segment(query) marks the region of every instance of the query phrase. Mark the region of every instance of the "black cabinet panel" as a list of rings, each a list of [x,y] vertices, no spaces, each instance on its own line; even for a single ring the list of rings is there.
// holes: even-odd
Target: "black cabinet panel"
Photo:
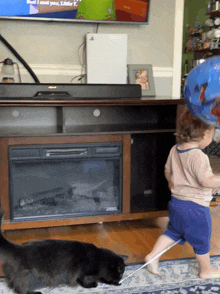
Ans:
[[[175,143],[175,137],[173,133],[156,133],[152,134],[138,134],[132,135],[131,156],[131,212],[142,211],[167,210],[167,205],[171,197],[171,194],[168,188],[167,182],[164,175],[164,167],[170,150]]]

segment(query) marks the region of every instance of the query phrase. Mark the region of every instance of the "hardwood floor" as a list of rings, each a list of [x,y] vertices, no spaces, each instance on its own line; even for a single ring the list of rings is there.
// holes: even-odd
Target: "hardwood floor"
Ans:
[[[30,240],[53,239],[67,239],[93,243],[97,246],[107,248],[112,250],[119,254],[126,255],[128,256],[126,263],[133,263],[144,262],[145,255],[149,253],[157,239],[166,228],[168,220],[167,216],[155,219],[148,219],[108,223],[70,226],[50,228],[9,231],[5,231],[4,234],[7,238],[9,240],[20,244]],[[220,255],[220,207],[211,208],[213,230],[212,231],[211,246],[210,255]],[[190,257],[194,257],[194,253],[192,247],[186,242],[184,246],[177,245],[164,254],[160,260],[177,259]],[[0,277],[2,274],[0,270]]]
[[[167,216],[155,219],[148,219],[118,222],[97,224],[81,225],[62,227],[9,231],[5,231],[4,234],[8,239],[19,244],[30,240],[41,239],[66,239],[83,241],[92,243],[99,247],[104,247],[112,250],[119,254],[123,254],[128,256],[127,263],[143,262],[146,254],[150,252],[157,239],[165,229],[168,221]],[[215,255],[220,254],[220,227],[219,223],[220,213],[220,208],[214,208],[211,209],[212,215],[212,223],[213,227],[212,231],[211,248],[210,254]],[[175,259],[180,258],[193,257],[194,255],[193,251],[190,245],[186,243],[185,246],[177,245],[163,255],[161,259]]]

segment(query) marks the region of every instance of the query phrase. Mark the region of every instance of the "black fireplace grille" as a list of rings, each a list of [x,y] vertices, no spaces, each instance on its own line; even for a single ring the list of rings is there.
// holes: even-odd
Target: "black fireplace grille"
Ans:
[[[39,145],[15,146],[9,147],[9,177],[10,199],[10,212],[12,221],[25,221],[49,219],[54,219],[112,214],[119,214],[122,210],[122,143],[90,143],[86,144]]]

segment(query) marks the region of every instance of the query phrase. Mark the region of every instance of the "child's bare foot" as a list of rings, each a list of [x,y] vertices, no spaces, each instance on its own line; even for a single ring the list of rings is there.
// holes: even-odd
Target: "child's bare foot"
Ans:
[[[210,268],[210,269],[199,274],[199,278],[203,280],[208,279],[216,278],[220,278],[220,269],[212,268]]]
[[[155,259],[155,260],[148,264],[147,266],[147,270],[151,273],[155,275],[161,275],[161,274],[158,270],[159,263],[159,259]],[[149,255],[148,254],[145,258],[145,261],[146,263],[150,261],[153,258]]]

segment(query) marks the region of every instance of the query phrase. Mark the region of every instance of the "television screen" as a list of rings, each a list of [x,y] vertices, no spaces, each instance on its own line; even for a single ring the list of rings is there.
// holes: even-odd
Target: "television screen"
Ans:
[[[150,0],[61,0],[0,0],[0,19],[17,19],[36,20],[59,21],[67,21],[105,23],[123,23],[146,24],[148,23]]]

